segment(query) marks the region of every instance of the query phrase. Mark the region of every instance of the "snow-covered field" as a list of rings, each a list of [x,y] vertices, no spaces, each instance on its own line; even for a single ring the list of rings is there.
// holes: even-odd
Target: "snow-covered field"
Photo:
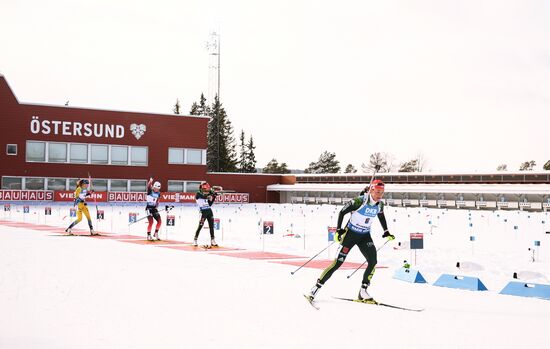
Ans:
[[[386,215],[397,240],[386,245],[379,252],[379,267],[372,282],[371,293],[379,301],[426,310],[418,313],[334,300],[332,296],[354,297],[358,290],[362,272],[347,280],[348,270],[338,271],[319,293],[319,312],[309,306],[302,296],[313,284],[322,270],[305,268],[290,276],[296,267],[275,263],[271,260],[252,260],[219,255],[211,251],[187,251],[126,242],[121,240],[57,236],[70,221],[69,206],[53,206],[51,216],[44,216],[44,206],[32,206],[27,214],[19,204],[0,216],[0,348],[333,348],[339,346],[382,348],[408,348],[547,347],[550,318],[550,301],[497,294],[516,272],[530,282],[550,284],[550,233],[548,214],[511,211],[477,211],[387,207]],[[223,246],[304,256],[311,256],[327,246],[327,226],[334,226],[339,207],[326,205],[321,206],[249,204],[245,205],[216,205],[214,209],[222,224],[216,239]],[[409,284],[392,278],[394,272],[405,260],[414,261],[409,250],[397,245],[407,246],[409,233],[425,233],[424,250],[418,251],[416,265],[431,285],[442,272],[479,277],[490,290],[485,292],[462,291],[423,284]],[[94,224],[100,232],[146,236],[143,221],[128,227],[128,212],[136,212],[143,216],[143,206],[101,206],[107,220]],[[194,206],[175,207],[176,226],[163,228],[161,237],[179,241],[191,241],[199,217]],[[261,221],[274,221],[275,235],[260,235]],[[383,243],[380,228],[376,223],[373,234],[378,247]],[[536,239],[542,242],[534,263],[531,250]],[[360,252],[353,251],[347,261],[363,262]],[[332,258],[337,250],[334,246],[318,258]],[[208,243],[208,230],[201,232],[201,243]],[[477,241],[469,242],[472,234]],[[463,269],[455,268],[458,261]]]

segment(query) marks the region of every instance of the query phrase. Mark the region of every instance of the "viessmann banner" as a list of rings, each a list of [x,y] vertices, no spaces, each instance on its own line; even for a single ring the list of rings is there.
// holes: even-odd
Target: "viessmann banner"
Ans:
[[[94,200],[98,202],[146,202],[146,194],[141,192],[94,192],[88,200]],[[161,192],[160,202],[173,203],[195,203],[195,193]],[[216,202],[223,203],[249,203],[249,193],[225,193],[218,195]],[[56,191],[54,201],[71,202],[75,199],[72,191]]]
[[[142,202],[146,201],[146,193],[124,192],[108,192],[108,202]],[[195,203],[195,193],[194,193],[161,192],[160,202],[175,203]],[[218,195],[215,202],[222,203],[249,203],[249,193],[224,193]]]
[[[53,200],[57,202],[70,202],[74,201],[74,192],[72,191],[55,191],[54,199]],[[101,202],[107,202],[107,192],[98,192],[96,191],[88,197],[89,202],[90,201]]]
[[[72,202],[74,199],[74,191],[54,191],[24,190],[0,190],[0,201],[41,201]],[[146,202],[146,194],[133,192],[94,192],[88,199],[89,201],[100,202]],[[160,202],[173,203],[195,203],[195,193],[190,193],[162,192]],[[249,203],[249,193],[224,193],[217,196],[216,203]]]

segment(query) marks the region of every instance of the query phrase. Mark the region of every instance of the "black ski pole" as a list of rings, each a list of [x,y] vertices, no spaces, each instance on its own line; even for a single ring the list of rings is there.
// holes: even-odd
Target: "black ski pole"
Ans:
[[[362,264],[349,275],[348,274],[347,279],[351,278],[356,272],[364,266],[367,261],[365,260]],[[376,250],[377,252],[385,246],[391,240],[387,239],[383,244],[382,246],[381,246]]]
[[[328,246],[323,249],[318,253],[312,257],[310,259],[300,266],[295,270],[291,272],[291,275],[293,275],[302,268],[327,249],[333,245],[335,241],[332,241]]]
[[[381,165],[375,165],[373,174],[372,175],[370,180],[368,189],[367,190],[367,194],[369,189],[370,191],[370,186],[371,186],[377,173],[381,168]]]

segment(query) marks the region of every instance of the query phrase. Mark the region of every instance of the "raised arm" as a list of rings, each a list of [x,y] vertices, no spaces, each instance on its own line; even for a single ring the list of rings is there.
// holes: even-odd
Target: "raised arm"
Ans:
[[[217,194],[212,188],[209,194],[207,199],[210,206],[212,206],[216,198]]]

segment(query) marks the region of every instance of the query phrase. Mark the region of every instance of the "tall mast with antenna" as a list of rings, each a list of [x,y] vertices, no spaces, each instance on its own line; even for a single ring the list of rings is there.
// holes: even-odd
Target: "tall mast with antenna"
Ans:
[[[220,37],[219,31],[215,31],[210,33],[209,41],[207,42],[206,46],[209,52],[209,75],[208,98],[209,100],[213,100],[216,95],[220,104],[221,104],[220,95],[221,60]],[[216,171],[220,171],[220,126],[219,109],[218,107],[216,118],[217,116],[217,128],[218,132],[217,137],[217,160]],[[213,95],[214,89],[216,86],[216,92],[214,97]]]

